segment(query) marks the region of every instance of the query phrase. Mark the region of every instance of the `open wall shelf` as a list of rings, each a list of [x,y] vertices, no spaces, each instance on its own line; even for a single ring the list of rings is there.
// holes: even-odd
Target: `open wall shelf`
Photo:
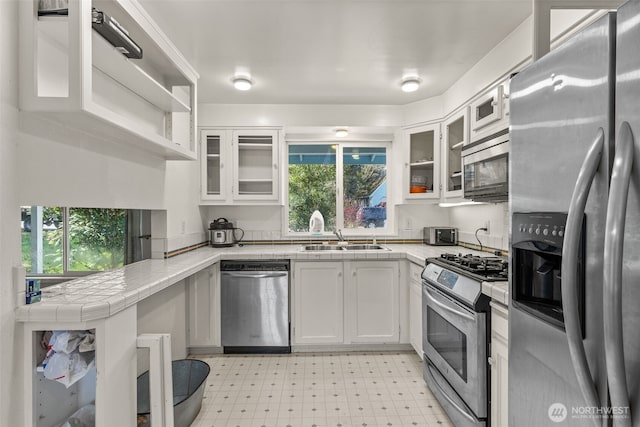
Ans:
[[[34,112],[61,122],[66,126],[94,134],[100,142],[108,140],[123,144],[130,144],[166,159],[197,159],[196,96],[198,75],[136,0],[69,0],[68,16],[37,16],[37,0],[20,1],[20,107],[23,111]],[[141,59],[128,59],[92,27],[91,18],[92,7],[104,12],[118,21],[144,53]]]

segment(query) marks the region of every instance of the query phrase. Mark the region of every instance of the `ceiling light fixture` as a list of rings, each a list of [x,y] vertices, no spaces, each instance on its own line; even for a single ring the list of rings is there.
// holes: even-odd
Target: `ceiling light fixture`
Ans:
[[[339,128],[335,130],[335,136],[341,138],[348,136],[348,130],[345,128]]]
[[[414,76],[410,77],[405,77],[402,82],[401,87],[404,92],[412,92],[416,91],[419,87],[421,81],[418,77]]]
[[[250,90],[252,86],[252,82],[249,77],[241,76],[237,76],[232,79],[232,81],[234,86],[237,90],[244,91]]]

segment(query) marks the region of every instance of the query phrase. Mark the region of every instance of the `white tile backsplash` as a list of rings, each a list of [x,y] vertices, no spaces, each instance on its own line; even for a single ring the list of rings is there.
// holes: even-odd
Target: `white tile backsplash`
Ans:
[[[458,228],[459,232],[459,241],[465,242],[478,245],[475,235],[475,231],[479,228],[483,228],[487,220],[490,222],[490,233],[488,234],[483,231],[478,232],[478,237],[484,246],[506,250],[508,250],[509,246],[508,238],[509,234],[509,220],[508,203],[501,203],[497,204],[487,204],[463,206],[448,208],[450,210],[451,226]]]
[[[276,241],[288,238],[283,233],[282,223],[284,215],[282,206],[211,206],[204,209],[203,215],[206,219],[207,228],[209,223],[220,217],[226,218],[237,227],[241,228],[245,231],[244,240],[253,240]],[[400,205],[396,207],[395,216],[397,233],[384,236],[374,232],[379,239],[390,238],[413,239],[422,239],[422,229],[426,226],[450,226],[450,209],[441,208],[436,204],[422,204]],[[169,246],[174,247],[170,242]]]

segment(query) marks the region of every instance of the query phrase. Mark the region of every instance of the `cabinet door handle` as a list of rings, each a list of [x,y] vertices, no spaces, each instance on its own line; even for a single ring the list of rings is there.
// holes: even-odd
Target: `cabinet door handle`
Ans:
[[[221,169],[225,166],[224,165],[221,161],[220,165],[220,169]]]
[[[277,171],[278,167],[277,164],[274,163],[273,165],[274,169],[276,169]]]
[[[342,277],[342,272],[338,272],[338,277]]]
[[[488,364],[492,367],[494,367],[496,363],[494,359],[492,357],[488,357]]]

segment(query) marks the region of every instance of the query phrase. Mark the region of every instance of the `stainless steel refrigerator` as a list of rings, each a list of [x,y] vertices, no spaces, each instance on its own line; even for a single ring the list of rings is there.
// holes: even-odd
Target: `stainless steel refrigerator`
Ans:
[[[632,139],[634,134],[640,136],[640,1],[633,0],[586,28],[567,42],[528,67],[512,79],[510,100],[511,122],[510,197],[512,220],[510,263],[509,426],[576,425],[640,425],[640,145]]]

